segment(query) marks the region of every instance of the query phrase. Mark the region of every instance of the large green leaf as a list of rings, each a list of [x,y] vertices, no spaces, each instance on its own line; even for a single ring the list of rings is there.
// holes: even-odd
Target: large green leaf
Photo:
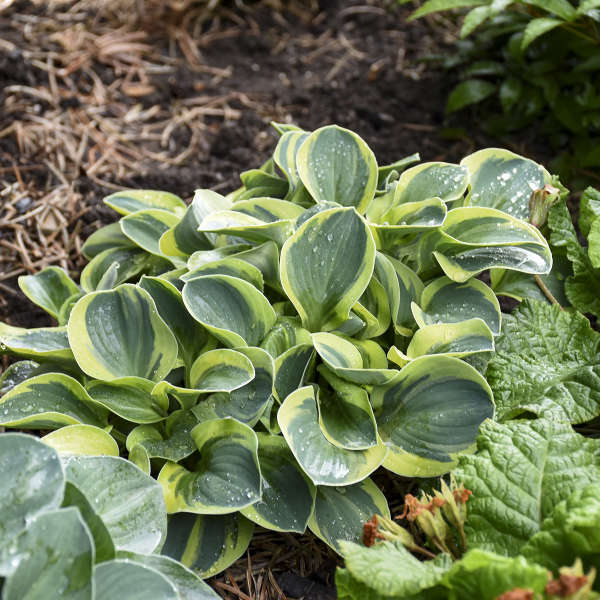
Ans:
[[[231,418],[204,421],[192,429],[191,435],[201,455],[194,471],[189,471],[185,467],[169,462],[162,468],[157,481],[162,485],[168,512],[191,512],[199,514],[225,514],[235,512],[261,499],[261,476],[257,452],[258,442],[256,435],[249,427]]]
[[[67,480],[78,488],[104,523],[110,533],[117,550],[145,553],[152,553],[161,547],[166,533],[167,523],[165,505],[160,485],[130,462],[121,458],[109,456],[73,456],[65,461]]]
[[[492,289],[478,279],[471,279],[461,283],[455,282],[446,277],[440,277],[429,284],[424,290],[421,297],[420,306],[413,302],[412,311],[415,319],[420,327],[433,324],[454,323],[460,322],[475,318],[481,318],[495,335],[500,334],[501,314],[499,303]]]
[[[98,600],[113,600],[117,597],[122,597],[131,600],[147,600],[150,592],[152,600],[181,600],[175,585],[165,576],[156,569],[127,559],[117,559],[110,561],[104,562],[96,566],[94,570],[94,587],[95,591],[94,598]]]
[[[526,301],[513,314],[505,317],[504,333],[498,340],[496,351],[488,367],[487,376],[494,393],[499,419],[504,420],[513,418],[521,413],[528,412],[558,420],[567,420],[572,423],[583,423],[600,415],[600,335],[592,329],[587,319],[579,313],[563,311],[557,306],[534,301]]]
[[[181,217],[184,213],[186,206],[184,202],[177,196],[168,192],[151,190],[128,189],[111,194],[103,199],[104,203],[112,208],[121,215],[127,215],[141,210],[150,209],[161,209],[175,214]]]
[[[517,218],[529,221],[529,203],[532,192],[544,188],[545,183],[550,183],[551,177],[543,167],[530,160],[504,149],[491,148],[478,151],[464,158],[460,164],[468,169],[471,185],[467,201],[469,206],[477,206],[493,208],[504,211]]]
[[[21,361],[14,362],[7,367],[0,376],[0,397],[2,396],[19,384],[28,379],[42,373],[46,372],[40,364],[34,361],[23,360]],[[51,365],[45,365],[50,367],[51,370]]]
[[[241,511],[244,516],[263,527],[277,531],[290,531],[300,533],[304,533],[309,518],[313,510],[315,498],[315,488],[310,480],[299,467],[292,453],[282,437],[259,433],[258,438],[259,442],[258,453],[261,470],[263,492],[261,500]]]
[[[340,541],[350,541],[357,542],[362,539],[364,523],[374,515],[379,514],[389,518],[390,514],[386,500],[383,494],[373,482],[368,478],[356,484],[344,487],[318,487],[316,496],[315,507],[308,524],[311,531],[336,551],[340,551]]]
[[[48,373],[33,377],[21,383],[0,398],[0,424],[9,427],[18,427],[28,429],[54,429],[67,425],[83,423],[104,427],[107,423],[108,411],[93,400],[76,380],[64,374],[56,373]]]
[[[448,277],[455,281],[462,282],[488,268],[503,268],[520,271],[525,273],[544,274],[550,272],[552,265],[552,256],[545,238],[535,227],[508,214],[492,208],[476,207],[465,207],[451,210],[448,214],[433,254]]]
[[[17,563],[10,554],[6,552],[8,544],[31,522],[41,513],[58,508],[62,501],[65,483],[64,473],[57,453],[34,437],[18,433],[3,433],[0,437],[0,477],[3,483],[2,493],[0,497],[0,576],[6,576],[15,568]]]
[[[446,472],[454,467],[459,454],[469,450],[474,446],[479,426],[485,419],[493,416],[494,410],[491,391],[484,378],[472,367],[456,358],[441,356],[426,356],[414,360],[400,371],[396,379],[384,386],[374,387],[371,397],[380,435],[390,450],[383,466],[396,473],[408,477],[432,477]]]
[[[396,193],[395,204],[411,202],[417,202],[434,198],[439,198],[445,202],[453,201],[461,198],[466,190],[469,182],[469,175],[466,168],[458,165],[440,162],[421,163],[403,172],[400,177]]]
[[[87,239],[83,245],[81,251],[86,258],[90,260],[105,250],[112,249],[119,247],[134,247],[134,245],[128,237],[123,234],[119,222],[115,222],[100,228],[93,232]]]
[[[246,519],[239,513],[235,513],[223,515],[196,515],[188,513],[176,513],[169,518],[167,537],[162,553],[179,561],[201,577],[207,577],[215,575],[228,567],[240,557],[247,550],[254,528],[254,523]]]
[[[469,516],[465,527],[469,548],[479,548],[508,556],[518,555],[523,545],[540,529],[545,518],[550,516],[558,503],[576,490],[600,479],[600,441],[576,434],[568,424],[539,419],[532,421],[511,421],[503,425],[489,420],[483,424],[477,441],[478,453],[472,456],[462,456],[458,467],[454,472],[456,479],[473,492],[468,504]]]
[[[16,551],[18,558],[18,565],[14,571],[6,580],[2,589],[2,600],[46,600],[50,598],[59,598],[69,600],[93,600],[92,569],[94,559],[94,548],[90,533],[76,508],[67,509],[44,513],[36,518],[16,541]]]
[[[42,308],[57,320],[59,320],[59,315],[62,307],[69,298],[80,293],[78,286],[75,283],[63,269],[55,266],[50,266],[33,275],[29,275],[18,277],[18,283],[20,288],[30,300]]]
[[[124,234],[139,247],[152,254],[160,256],[164,255],[159,246],[159,242],[162,235],[168,230],[176,225],[179,221],[179,217],[172,213],[165,210],[155,209],[147,209],[135,212],[123,217],[120,221],[121,228]]]
[[[261,271],[253,265],[245,261],[235,257],[235,256],[225,258],[204,264],[182,276],[182,281],[186,282],[201,276],[212,275],[225,275],[242,279],[249,282],[262,292],[264,291],[264,280]]]
[[[337,208],[318,213],[303,224],[285,243],[281,252],[281,280],[284,290],[300,315],[304,327],[311,331],[334,328],[348,319],[350,310],[365,290],[371,278],[375,260],[375,244],[366,223],[353,208]]]
[[[107,431],[96,426],[84,424],[75,424],[62,427],[46,435],[41,438],[44,443],[57,451],[61,457],[76,455],[85,455],[98,456],[102,455],[111,456],[119,456],[119,448],[117,443]]]
[[[190,386],[202,393],[221,392],[231,392],[244,386],[254,379],[255,371],[251,360],[241,352],[229,349],[217,349],[202,354],[193,364],[190,371]]]
[[[8,325],[0,322],[0,354],[9,353],[14,356],[29,359],[58,361],[62,363],[66,361],[71,362],[73,357],[69,343],[66,327],[42,328],[27,329]]]
[[[331,124],[316,130],[303,143],[297,153],[297,167],[300,178],[316,202],[336,202],[344,206],[355,207],[358,212],[364,213],[375,194],[378,175],[376,158],[365,142],[356,133]]]
[[[386,454],[386,448],[382,444],[363,450],[348,450],[332,444],[323,434],[320,427],[314,388],[310,385],[297,390],[288,396],[278,411],[278,423],[291,450],[304,471],[316,485],[335,486],[346,486],[363,480],[381,464]]]
[[[69,341],[77,362],[84,372],[97,379],[108,380],[132,376],[140,377],[154,381],[161,380],[173,367],[177,358],[177,342],[169,327],[160,317],[150,294],[144,290],[130,284],[124,284],[113,290],[90,293],[77,302],[71,314],[68,326]]]
[[[229,347],[246,346],[257,346],[276,321],[276,315],[265,296],[249,283],[238,278],[224,275],[207,275],[186,282],[182,294],[184,303],[191,315],[223,343]]]

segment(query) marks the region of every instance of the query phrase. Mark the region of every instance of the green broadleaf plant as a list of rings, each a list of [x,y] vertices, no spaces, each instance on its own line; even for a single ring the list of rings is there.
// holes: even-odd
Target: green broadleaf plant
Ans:
[[[450,471],[464,454],[472,453],[480,423],[494,416],[493,394],[482,375],[461,358],[492,351],[502,322],[494,291],[474,276],[493,267],[530,276],[549,273],[553,255],[541,233],[527,221],[530,194],[549,181],[541,166],[511,154],[509,171],[490,171],[488,162],[507,153],[495,149],[468,157],[459,165],[425,163],[402,172],[415,156],[381,168],[365,142],[349,130],[330,125],[314,131],[286,130],[271,162],[242,176],[243,187],[226,197],[198,190],[190,207],[171,194],[145,190],[121,191],[105,199],[123,218],[93,235],[83,248],[91,260],[81,278],[82,289],[54,270],[22,281],[27,294],[59,320],[59,327],[27,330],[0,324],[0,351],[24,359],[1,381],[0,422],[5,427],[53,430],[47,442],[68,456],[67,477],[87,497],[88,481],[75,465],[92,464],[94,451],[109,455],[101,459],[123,466],[108,435],[139,476],[158,478],[171,518],[166,534],[166,553],[202,575],[223,570],[246,549],[254,523],[280,531],[302,532],[307,527],[337,550],[340,540],[358,540],[365,515],[387,512],[385,498],[368,476],[381,466],[405,477],[434,477]],[[159,551],[165,532],[164,519],[142,541],[130,541],[128,528],[104,519],[117,551],[139,554]],[[105,569],[117,574],[126,568],[120,561]],[[165,574],[158,564],[143,563],[145,568]],[[107,514],[89,502],[100,521]]]

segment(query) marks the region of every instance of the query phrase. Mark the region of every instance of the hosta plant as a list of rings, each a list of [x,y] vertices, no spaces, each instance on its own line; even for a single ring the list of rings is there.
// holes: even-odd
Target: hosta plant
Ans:
[[[551,280],[552,255],[544,236],[530,222],[530,200],[556,183],[542,166],[502,149],[481,150],[458,163],[424,163],[407,168],[417,155],[381,167],[365,142],[353,132],[331,125],[309,133],[288,125],[277,125],[280,138],[271,161],[241,175],[243,186],[228,196],[198,189],[190,206],[169,192],[125,190],[104,199],[122,218],[92,234],[82,249],[89,261],[77,284],[55,266],[19,279],[24,294],[55,317],[58,326],[27,330],[0,324],[1,351],[18,358],[0,379],[0,426],[48,432],[60,439],[70,426],[86,426],[86,433],[69,442],[71,452],[93,453],[96,438],[111,436],[123,456],[159,481],[170,518],[162,554],[178,559],[203,577],[223,569],[245,551],[255,524],[279,531],[303,532],[307,527],[336,550],[340,540],[359,540],[363,522],[375,513],[390,516],[385,497],[369,476],[380,467],[406,477],[432,477],[448,472],[462,455],[473,452],[480,424],[495,415],[492,393],[482,373],[502,326],[497,295],[478,275],[491,269],[496,279],[515,272],[524,286]]]

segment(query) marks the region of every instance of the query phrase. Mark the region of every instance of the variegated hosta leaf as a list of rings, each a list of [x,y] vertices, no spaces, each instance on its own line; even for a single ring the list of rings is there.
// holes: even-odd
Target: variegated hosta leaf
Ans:
[[[201,393],[228,392],[239,389],[254,379],[255,374],[254,367],[251,360],[240,352],[228,349],[217,349],[202,354],[193,364],[190,371],[190,387]]]
[[[412,312],[420,328],[428,325],[446,323],[455,323],[475,318],[481,318],[487,324],[493,334],[498,335],[500,331],[501,321],[501,312],[498,300],[492,289],[480,280],[476,279],[471,279],[461,283],[453,281],[446,277],[440,277],[428,285],[422,293],[420,305],[412,302]]]
[[[230,196],[234,202],[263,197],[282,198],[286,196],[289,186],[287,181],[274,174],[273,169],[264,169],[251,169],[240,174],[240,178],[244,187],[240,191],[235,197]],[[270,159],[269,163],[273,164]]]
[[[164,501],[160,485],[130,462],[121,458],[109,456],[73,456],[65,461],[66,480],[75,485],[88,500],[109,531],[116,549],[146,554],[156,551],[161,547],[166,535],[167,521]]]
[[[144,290],[130,284],[124,284],[113,290],[91,293],[79,300],[72,311],[68,326],[69,341],[78,364],[86,374],[101,380],[108,380],[132,376],[157,381],[163,379],[172,369],[177,358],[177,340],[166,323],[161,319],[150,294]]]
[[[168,399],[153,395],[154,382],[138,377],[124,377],[109,381],[93,380],[87,384],[87,392],[97,403],[105,407],[125,420],[135,423],[154,423],[166,419],[169,406]]]
[[[103,251],[120,247],[134,247],[134,245],[128,237],[123,234],[119,222],[115,222],[100,228],[90,235],[82,246],[81,252],[88,260],[92,259]]]
[[[357,337],[364,339],[377,337],[386,332],[390,324],[390,306],[385,289],[379,281],[373,277],[370,282],[367,288],[359,300],[354,306],[352,310],[366,325],[361,331],[357,333]]]
[[[189,258],[187,262],[187,268],[191,271],[205,264],[226,258],[244,251],[248,250],[253,247],[249,244],[236,243],[209,250],[199,250],[193,253]]]
[[[266,334],[276,322],[276,315],[269,302],[253,285],[238,278],[222,275],[212,275],[196,278],[186,283],[182,294],[184,303],[191,315],[219,340],[229,347],[248,346],[258,346]]]
[[[138,462],[138,458],[143,461],[144,467],[150,458],[160,458],[174,462],[178,462],[196,452],[196,447],[190,435],[191,430],[200,422],[191,410],[178,410],[171,413],[165,421],[159,424],[151,425],[140,425],[131,430],[126,439],[126,448],[130,454],[129,459],[144,470]]]
[[[292,197],[293,195],[302,184],[297,169],[297,156],[299,148],[310,134],[307,132],[301,130],[297,131],[287,131],[282,134],[273,154],[273,158],[278,167],[281,169],[288,179],[289,185],[288,197]]]
[[[546,183],[550,183],[551,177],[543,167],[532,161],[504,149],[491,148],[478,151],[464,158],[460,164],[468,169],[470,177],[471,186],[467,201],[468,205],[494,208],[506,212],[515,217],[529,221],[529,203],[532,192],[543,188]]]
[[[62,457],[74,455],[107,456],[119,456],[119,448],[112,436],[103,429],[92,425],[82,424],[75,424],[63,427],[52,432],[42,437],[42,441],[47,445],[55,449]]]
[[[179,465],[170,462],[165,464],[158,477],[158,482],[162,485],[168,512],[191,512],[199,514],[221,514],[232,513],[258,501],[261,497],[261,476],[257,453],[258,441],[255,433],[251,428],[231,418],[204,421],[192,429],[191,435],[201,455],[194,471],[190,471]]]
[[[299,467],[293,455],[282,437],[259,433],[258,437],[259,441],[258,454],[261,468],[262,484],[263,491],[261,500],[241,511],[243,515],[263,527],[277,531],[289,531],[299,533],[304,533],[309,518],[313,510],[315,498],[315,488],[310,480]]]
[[[376,159],[372,151],[360,137],[353,132],[335,125],[329,125],[316,130],[303,142],[297,154],[297,167],[300,178],[312,197],[318,202],[336,202],[341,205],[355,208],[360,213],[364,213],[374,196],[377,184],[378,172]]]
[[[464,166],[440,162],[429,162],[420,164],[405,171],[401,174],[396,193],[395,205],[412,202],[418,202],[434,198],[439,198],[445,202],[461,199],[469,185],[469,173]]]
[[[247,550],[254,528],[254,523],[245,518],[239,513],[235,513],[223,515],[196,515],[188,513],[178,513],[169,517],[167,538],[162,550],[163,554],[179,561],[201,577],[207,577],[215,575],[228,567],[238,559]]]
[[[382,463],[386,454],[386,448],[381,444],[365,450],[348,450],[332,444],[322,433],[319,423],[314,386],[307,386],[297,390],[288,396],[280,408],[278,414],[278,423],[289,446],[301,467],[316,485],[342,486],[362,481]]]
[[[294,317],[279,317],[273,327],[267,334],[261,344],[261,348],[265,349],[273,358],[276,358],[294,346],[302,344],[312,344],[311,334],[301,326],[299,319]]]
[[[8,325],[0,322],[0,354],[9,354],[26,359],[49,360],[60,362],[73,362],[73,356],[69,343],[66,327],[42,328],[27,329]]]
[[[364,368],[363,356],[358,348],[349,340],[334,334],[326,333],[317,333],[312,335],[314,347],[325,364],[338,376],[348,381],[361,385],[382,385],[392,380],[397,374],[397,370],[387,369],[387,364],[382,368]]]
[[[304,327],[311,331],[319,331],[323,329],[333,329],[348,319],[350,310],[365,290],[372,276],[375,257],[375,244],[368,227],[360,215],[353,208],[337,208],[318,213],[302,225],[285,243],[281,252],[281,279],[284,290],[300,315]]]
[[[485,379],[472,367],[456,358],[440,356],[427,356],[416,359],[402,369],[395,380],[384,386],[374,387],[371,396],[380,436],[390,449],[383,466],[396,473],[408,477],[428,477],[437,476],[448,471],[455,466],[458,454],[473,449],[479,426],[485,419],[493,417],[494,409],[492,393]]]
[[[376,424],[372,409],[367,392],[360,387],[346,382],[321,365],[317,370],[333,388],[333,393],[327,393],[321,386],[317,399],[319,418],[319,424],[322,432],[329,442],[341,448],[352,450],[363,450],[377,445],[378,441]]]
[[[254,368],[255,375],[253,379],[245,385],[228,393],[219,393],[211,395],[198,404],[192,409],[199,421],[218,418],[231,417],[243,423],[254,426],[263,413],[272,396],[274,369],[273,361],[267,352],[259,348],[250,347],[237,349],[239,352],[247,356],[251,361]]]
[[[124,234],[139,247],[152,254],[160,256],[164,256],[159,246],[159,242],[162,235],[170,229],[179,223],[179,217],[172,213],[165,210],[155,209],[148,209],[135,212],[123,217],[120,221],[121,228]]]
[[[433,254],[447,276],[455,281],[461,282],[489,268],[504,268],[528,273],[541,274],[548,273],[552,266],[552,255],[545,239],[535,227],[508,214],[492,208],[474,207],[452,209],[448,214],[443,229]]]
[[[253,265],[240,259],[233,257],[229,257],[212,262],[204,264],[183,276],[182,280],[186,282],[196,278],[208,275],[225,275],[242,279],[250,283],[260,291],[264,292],[264,281],[261,271]]]
[[[56,319],[59,320],[59,315],[62,307],[69,298],[80,293],[78,286],[75,283],[63,269],[55,266],[49,266],[38,273],[34,275],[22,276],[18,278],[18,283],[20,288],[27,297],[34,303],[43,309]],[[59,321],[60,325],[65,324]]]
[[[233,256],[256,267],[262,274],[265,284],[278,291],[281,291],[279,268],[279,250],[275,242],[269,241],[239,252]]]
[[[195,192],[194,199],[179,222],[163,233],[159,241],[160,252],[166,255],[184,258],[188,257],[196,251],[212,249],[216,240],[216,236],[197,231],[203,219],[212,212],[231,208],[231,201],[219,194],[210,190],[200,189]]]
[[[0,424],[6,427],[17,427],[27,429],[55,429],[67,425],[82,423],[104,427],[107,423],[108,411],[93,400],[76,380],[69,376],[59,373],[47,373],[25,380],[0,398]]]
[[[99,600],[111,600],[117,597],[127,598],[131,600],[143,600],[147,597],[150,589],[153,600],[181,600],[175,585],[166,577],[157,570],[148,566],[126,559],[118,559],[97,564],[94,570],[94,599]]]
[[[173,213],[179,217],[183,216],[186,209],[185,203],[177,196],[168,192],[152,190],[127,189],[110,195],[104,198],[103,202],[112,208],[118,213],[122,215],[127,215],[141,210],[150,209],[161,209]]]
[[[412,335],[412,331],[415,327],[415,321],[410,309],[412,302],[420,302],[424,286],[421,280],[415,272],[398,260],[378,252],[376,258],[374,275],[385,289],[390,305],[391,319],[397,334],[404,335]]]
[[[314,364],[315,351],[311,342],[310,344],[301,344],[294,346],[286,351],[276,358],[275,363],[274,395],[280,403],[284,401],[287,396],[300,387],[306,384]]]
[[[93,600],[92,571],[94,560],[94,546],[88,530],[77,509],[68,508],[45,513],[37,517],[15,542],[15,553],[17,565],[14,571],[4,582],[2,593],[3,600],[14,600],[52,598],[59,598],[69,600]]]
[[[485,322],[479,318],[475,318],[455,323],[443,323],[427,325],[418,330],[409,343],[405,356],[410,360],[426,355],[442,355],[459,357],[480,352],[490,352],[494,350],[494,343],[493,334]],[[391,356],[400,357],[399,353],[394,352],[389,358],[393,360]]]
[[[419,161],[420,157],[419,153],[414,153],[396,161],[393,163],[386,165],[378,166],[378,189],[382,189],[386,181],[389,177],[391,173],[395,171],[398,175],[406,169],[408,165]]]
[[[96,290],[111,289],[139,275],[146,270],[151,256],[139,247],[130,246],[124,247],[108,248],[95,256],[82,270],[80,281],[81,286],[85,292],[91,292]]]
[[[27,523],[31,523],[39,514],[58,508],[62,502],[65,483],[64,473],[57,453],[35,437],[19,433],[3,433],[0,437],[0,476],[3,483],[0,498],[0,577],[6,577],[16,566],[11,559],[15,558],[7,550],[11,541],[25,529]]]
[[[169,282],[159,278],[143,276],[137,285],[149,293],[153,300],[160,316],[170,329],[177,339],[180,357],[188,368],[192,366],[193,361],[204,351],[213,347],[216,342],[207,332],[188,312],[183,302],[181,294],[177,288]]]
[[[200,225],[199,231],[215,233],[238,237],[253,242],[262,243],[268,241],[275,241],[280,247],[294,230],[294,220],[280,220],[272,222],[262,220],[241,212],[237,212],[237,204],[234,204],[234,210],[216,212],[207,216]]]
[[[349,541],[358,542],[362,540],[363,526],[373,515],[378,514],[389,518],[390,512],[384,495],[372,481],[367,478],[359,483],[345,487],[318,487],[314,511],[309,521],[309,527],[312,532],[339,553],[339,541]]]
[[[274,223],[278,221],[287,220],[296,221],[305,211],[305,209],[290,201],[266,197],[236,202],[233,206],[232,210],[255,218],[266,223]]]
[[[133,553],[120,552],[118,557],[128,559],[157,571],[167,579],[177,590],[179,600],[220,600],[220,596],[206,583],[200,579],[197,575],[178,561],[166,556],[152,555],[145,555]],[[123,595],[121,591],[117,591],[116,595]],[[145,586],[141,591],[146,592]]]

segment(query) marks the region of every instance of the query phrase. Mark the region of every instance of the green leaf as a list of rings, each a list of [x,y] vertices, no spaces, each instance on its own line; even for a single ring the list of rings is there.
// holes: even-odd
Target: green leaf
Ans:
[[[424,16],[431,13],[451,9],[476,6],[480,4],[482,0],[427,0],[421,7],[413,12],[409,18],[411,20]]]
[[[21,358],[41,360],[51,360],[61,362],[72,362],[73,356],[69,343],[66,327],[40,328],[27,329],[8,325],[0,322],[0,354],[8,353]]]
[[[382,444],[363,450],[349,450],[336,446],[327,440],[320,429],[314,387],[306,386],[290,394],[280,408],[277,419],[283,435],[299,464],[315,485],[336,486],[345,486],[364,480],[383,462],[387,450]]]
[[[123,234],[119,222],[115,222],[100,228],[90,235],[82,246],[81,252],[88,260],[92,259],[103,251],[120,247],[134,247],[134,245],[128,237]]]
[[[451,565],[450,557],[442,553],[434,560],[423,561],[416,559],[402,544],[387,542],[379,543],[370,548],[351,542],[340,542],[341,552],[345,560],[346,567],[355,579],[382,595],[406,598],[439,584]]]
[[[592,187],[589,187],[584,190],[580,200],[578,226],[582,234],[587,237],[588,236],[593,222],[600,217],[600,191]]]
[[[178,513],[170,517],[166,542],[162,550],[163,554],[179,561],[203,578],[215,575],[228,567],[238,559],[247,549],[254,529],[254,523],[246,519],[239,513],[223,515],[195,515],[188,513]]]
[[[291,348],[276,358],[275,363],[274,396],[280,403],[284,401],[289,394],[306,384],[310,373],[314,365],[315,352],[311,342],[310,344],[300,344]]]
[[[261,348],[265,349],[273,358],[276,358],[294,346],[302,344],[312,344],[311,335],[307,330],[301,327],[299,319],[292,317],[279,317],[273,327],[267,334],[261,344]]]
[[[159,242],[161,237],[165,232],[179,223],[179,217],[172,213],[165,210],[152,209],[138,211],[121,218],[120,223],[123,233],[138,246],[150,253],[159,256],[163,256],[159,246]]]
[[[557,306],[533,301],[526,301],[511,315],[505,317],[504,332],[498,341],[496,352],[489,364],[487,376],[495,396],[499,419],[506,420],[527,412],[557,420],[566,420],[572,423],[583,423],[600,415],[600,334],[593,330],[586,318],[578,313],[563,311]]]
[[[303,326],[310,331],[334,328],[348,319],[351,308],[364,292],[372,276],[375,259],[375,244],[366,223],[353,208],[337,208],[318,213],[303,224],[285,243],[281,252],[281,280],[284,290],[301,317]]]
[[[600,474],[600,441],[576,434],[568,424],[539,419],[532,421],[513,421],[503,424],[487,421],[482,425],[477,442],[478,454],[471,456],[461,456],[458,468],[454,472],[455,478],[474,493],[468,503],[469,516],[465,528],[469,548],[478,548],[507,556],[516,556],[527,541],[539,531],[545,518],[549,517],[557,504],[577,489],[598,481]]]
[[[158,381],[164,378],[174,366],[177,356],[177,342],[169,327],[160,317],[150,294],[144,290],[130,284],[124,284],[113,290],[89,293],[74,306],[68,325],[69,341],[77,362],[84,372],[97,379],[108,380],[132,376]]]
[[[362,539],[364,523],[375,514],[383,515],[389,518],[390,514],[386,500],[383,494],[371,479],[366,478],[359,483],[344,487],[334,487],[318,486],[317,491],[314,511],[309,520],[309,528],[314,534],[339,553],[340,549],[340,542],[345,541],[357,542]]]
[[[408,477],[431,477],[445,473],[454,467],[459,455],[473,448],[479,427],[484,420],[493,416],[492,393],[484,378],[472,367],[456,358],[440,356],[427,356],[416,359],[403,368],[391,383],[373,388],[371,396],[380,436],[390,449],[383,466],[396,473]]]
[[[492,208],[474,207],[452,209],[448,214],[433,254],[447,276],[455,281],[461,282],[489,268],[502,268],[535,274],[548,274],[552,266],[552,255],[545,239],[535,227],[504,212]]]
[[[276,531],[289,531],[299,533],[304,533],[310,516],[313,512],[316,491],[311,481],[301,470],[283,437],[259,433],[258,455],[261,468],[262,486],[263,491],[261,500],[241,511],[244,516],[261,526]]]
[[[287,193],[290,197],[302,184],[297,167],[297,157],[299,148],[310,134],[308,132],[295,130],[283,132],[280,138],[273,154],[273,158],[278,167],[281,169],[288,179],[290,191]]]
[[[250,283],[260,291],[264,292],[264,281],[262,273],[258,268],[251,264],[234,256],[207,263],[202,265],[182,276],[182,281],[186,282],[201,276],[212,275],[225,275],[242,279]]]
[[[152,190],[146,190],[128,189],[111,194],[103,199],[104,203],[112,208],[121,215],[128,215],[135,212],[147,209],[161,209],[173,213],[178,216],[183,216],[187,205],[177,196],[168,192]]]
[[[180,600],[219,600],[220,598],[213,589],[189,569],[177,561],[166,556],[146,555],[121,552],[120,556],[155,570],[165,577],[177,590]]]
[[[363,214],[372,200],[376,190],[378,174],[376,158],[366,143],[355,133],[335,125],[329,125],[316,130],[304,141],[297,154],[297,169],[301,180],[313,198],[318,202],[336,202],[343,206],[356,208],[359,213]]]
[[[460,38],[465,38],[473,32],[478,27],[486,21],[492,14],[491,10],[489,6],[478,6],[473,8],[465,15],[460,33]]]
[[[2,600],[46,600],[50,598],[59,598],[69,600],[93,600],[92,571],[94,559],[94,547],[90,534],[77,509],[69,508],[43,514],[37,517],[16,541],[16,552],[20,559],[15,570],[5,581],[2,591]]]
[[[483,600],[495,600],[505,593],[516,589],[523,590],[529,590],[534,593],[542,594],[548,582],[548,575],[546,570],[541,566],[529,563],[522,557],[508,558],[480,550],[475,549],[467,552],[461,560],[457,561],[447,573],[444,582],[451,590],[448,596],[448,600],[460,600],[464,598],[477,598]]]
[[[545,18],[537,18],[529,21],[524,31],[521,46],[522,51],[526,50],[529,45],[539,37],[564,23],[564,21],[560,19],[543,17]]]
[[[238,278],[222,275],[211,275],[197,278],[187,282],[183,289],[182,295],[184,303],[191,315],[223,343],[230,347],[259,345],[276,320],[276,315],[265,296],[249,283]]]
[[[73,455],[86,455],[97,456],[101,455],[112,456],[119,456],[119,447],[113,438],[104,430],[93,425],[79,424],[65,426],[46,435],[41,438],[45,444],[55,449],[61,457],[65,457]]]
[[[58,373],[47,373],[26,380],[15,387],[0,399],[0,424],[6,427],[16,427],[28,429],[56,429],[66,425],[84,423],[102,427],[106,426],[108,411],[93,400],[76,380],[64,374]]]
[[[467,189],[469,181],[469,173],[464,166],[441,162],[431,162],[420,164],[403,172],[399,180],[395,195],[394,204],[418,202],[434,198],[438,198],[445,202],[457,200],[461,198]]]
[[[55,266],[46,267],[46,268],[34,275],[22,276],[18,278],[18,283],[20,288],[27,297],[34,303],[43,309],[56,319],[59,320],[59,315],[62,307],[69,298],[80,293],[78,286],[75,283],[63,269]],[[59,321],[59,324],[64,324]]]
[[[135,423],[153,423],[165,420],[169,407],[167,399],[153,394],[154,383],[140,377],[123,377],[111,381],[93,380],[89,382],[86,389],[89,395],[99,404],[105,407],[125,420]]]
[[[567,21],[573,20],[577,15],[577,11],[568,0],[525,0],[525,3],[531,5],[535,6],[543,10],[556,15]]]
[[[523,93],[523,84],[520,78],[514,77],[507,77],[502,83],[499,90],[499,95],[503,110],[506,114],[514,107],[521,98]]]
[[[287,194],[289,186],[287,181],[273,174],[273,169],[270,173],[262,169],[252,169],[241,173],[240,178],[244,187],[239,195],[234,198],[234,201],[241,201],[253,198],[267,197],[278,198],[282,198]],[[273,164],[270,159],[269,163]]]
[[[150,589],[152,600],[179,600],[180,596],[174,584],[156,569],[125,559],[117,559],[96,565],[94,572],[94,586],[95,590],[94,599],[99,600],[113,600],[117,597],[122,597],[131,600],[147,600]]]
[[[19,433],[3,433],[0,437],[0,477],[3,483],[2,493],[0,497],[0,577],[8,575],[16,566],[13,556],[6,552],[8,544],[30,523],[40,514],[58,508],[62,502],[65,483],[64,473],[57,453],[34,437]]]
[[[453,89],[448,98],[446,106],[446,112],[450,113],[458,111],[470,105],[478,103],[484,100],[493,94],[497,89],[496,85],[485,80],[479,79],[469,79],[460,83]],[[473,5],[472,1],[469,5]]]
[[[199,514],[225,514],[234,512],[261,500],[261,475],[257,452],[258,442],[256,435],[249,427],[231,418],[204,421],[192,429],[191,435],[202,456],[194,471],[190,471],[183,467],[174,463],[167,462],[159,474],[158,482],[162,485],[168,512],[191,512]]]
[[[121,458],[109,456],[74,456],[65,460],[65,469],[68,482],[76,486],[85,497],[110,533],[116,549],[142,553],[152,553],[161,547],[166,533],[167,524],[165,506],[160,485],[130,462]]]
[[[201,393],[222,392],[230,392],[240,388],[247,384],[253,379],[255,374],[253,365],[250,359],[243,354],[234,350],[226,349],[217,349],[202,354],[193,364],[190,373],[190,385]]]
[[[551,176],[542,166],[505,149],[489,148],[474,153],[464,158],[460,164],[467,168],[470,176],[471,188],[468,197],[468,205],[492,208],[504,211],[515,217],[529,221],[529,203],[532,192],[544,188],[545,183],[551,183]]]
[[[14,362],[7,367],[0,376],[0,397],[2,396],[22,382],[41,373],[45,372],[43,366],[42,368],[38,362],[24,360],[20,361]]]
[[[596,269],[600,267],[600,219],[596,219],[592,224],[588,238],[588,253],[591,264]]]
[[[500,333],[501,319],[501,313],[499,303],[492,289],[478,279],[471,279],[461,283],[455,282],[446,277],[440,277],[429,284],[424,290],[421,296],[420,305],[412,303],[412,311],[415,319],[420,327],[434,324],[457,323],[476,318],[482,319],[496,336]]]

